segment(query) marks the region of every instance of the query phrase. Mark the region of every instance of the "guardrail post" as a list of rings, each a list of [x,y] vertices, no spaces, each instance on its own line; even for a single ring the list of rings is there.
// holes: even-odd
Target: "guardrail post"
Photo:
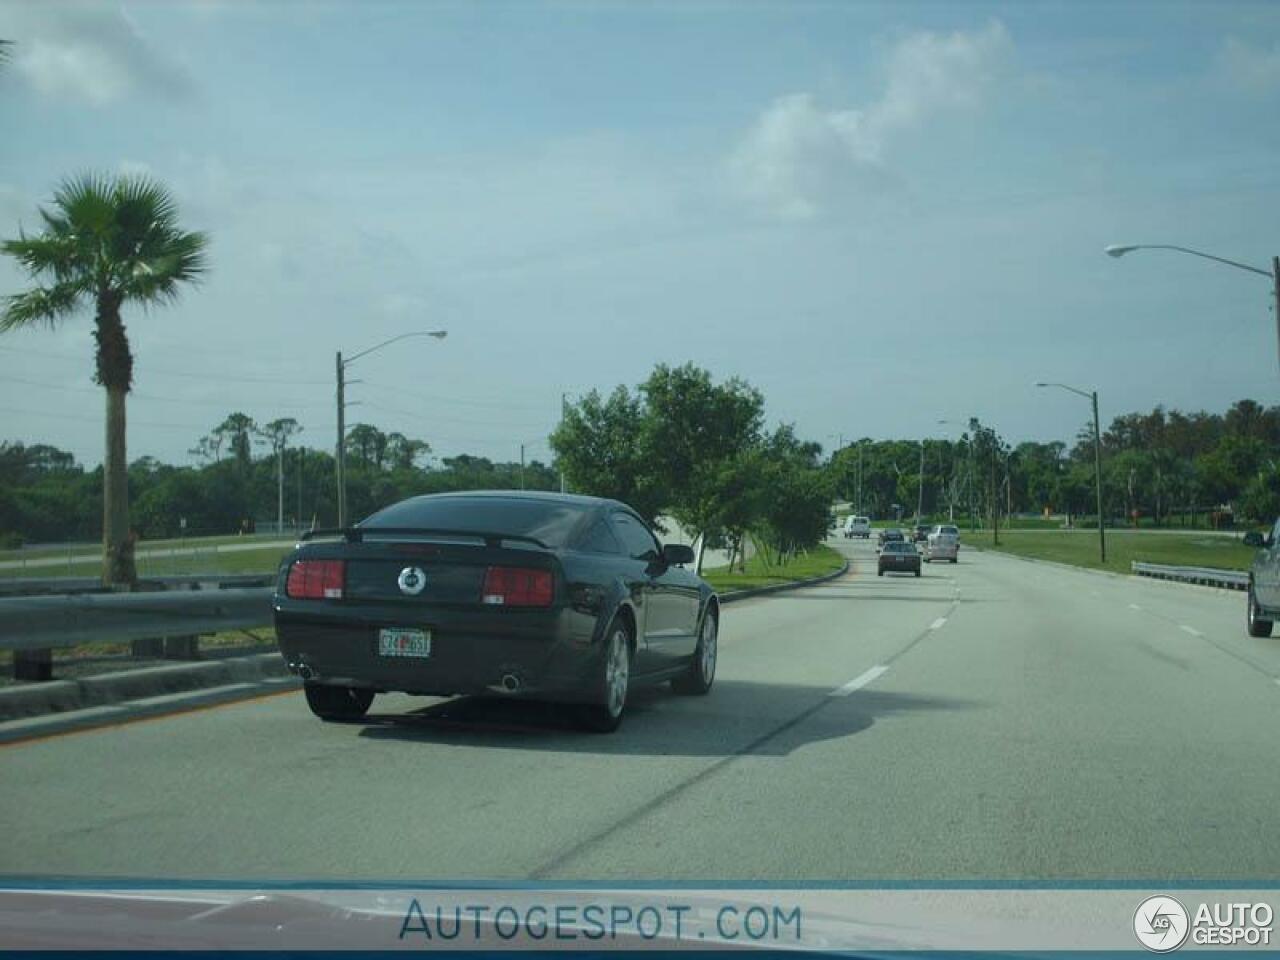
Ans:
[[[164,657],[164,638],[146,638],[131,640],[131,655],[136,658],[145,658],[154,659]]]
[[[199,660],[199,651],[198,646],[199,638],[196,634],[176,637],[166,637],[163,641],[163,655],[165,659],[178,660]]]
[[[46,682],[52,680],[52,649],[17,650],[13,650],[13,676],[15,680],[34,682]]]

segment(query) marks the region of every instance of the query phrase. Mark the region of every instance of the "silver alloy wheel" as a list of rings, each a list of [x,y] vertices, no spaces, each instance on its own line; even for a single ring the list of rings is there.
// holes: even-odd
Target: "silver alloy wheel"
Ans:
[[[717,620],[709,611],[704,620],[702,632],[702,645],[701,666],[703,682],[709,686],[714,678],[717,654]]]
[[[607,656],[605,681],[607,701],[606,706],[610,717],[618,717],[622,712],[625,703],[629,681],[629,659],[628,638],[624,629],[619,628],[614,631]]]

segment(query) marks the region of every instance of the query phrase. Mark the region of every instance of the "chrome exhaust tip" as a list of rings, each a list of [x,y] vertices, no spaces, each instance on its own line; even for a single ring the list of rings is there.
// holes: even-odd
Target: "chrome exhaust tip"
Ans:
[[[508,693],[517,693],[521,685],[519,677],[509,673],[502,676],[500,682],[502,689]]]
[[[311,667],[305,663],[300,663],[297,667],[297,673],[304,681],[312,679],[315,674]]]

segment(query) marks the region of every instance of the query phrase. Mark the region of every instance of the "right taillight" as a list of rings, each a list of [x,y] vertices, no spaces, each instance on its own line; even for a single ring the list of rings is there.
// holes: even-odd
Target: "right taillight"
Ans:
[[[553,601],[553,578],[551,572],[543,569],[494,566],[487,569],[482,590],[482,602],[491,605],[518,606],[550,606]]]
[[[304,599],[339,599],[343,597],[345,582],[345,563],[340,560],[298,560],[293,563],[289,571],[286,586],[286,595],[291,598]]]

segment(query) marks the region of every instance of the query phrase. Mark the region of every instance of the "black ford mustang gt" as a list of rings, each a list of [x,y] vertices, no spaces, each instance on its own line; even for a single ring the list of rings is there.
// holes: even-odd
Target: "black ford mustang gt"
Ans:
[[[310,532],[280,564],[273,603],[277,640],[291,671],[301,676],[311,711],[326,720],[357,719],[367,711],[376,693],[393,691],[438,696],[465,694],[533,698],[574,703],[586,727],[607,732],[620,725],[630,684],[668,680],[679,693],[706,694],[713,685],[720,603],[710,585],[681,566],[694,558],[689,546],[659,543],[638,515],[621,502],[582,496],[516,491],[485,491],[415,497],[382,509],[351,529]]]

